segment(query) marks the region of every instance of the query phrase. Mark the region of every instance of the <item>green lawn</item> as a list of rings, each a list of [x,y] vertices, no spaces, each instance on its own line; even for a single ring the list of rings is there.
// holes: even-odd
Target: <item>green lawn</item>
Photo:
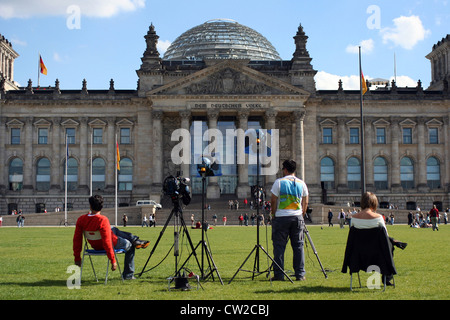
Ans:
[[[396,288],[388,287],[386,291],[379,290],[359,289],[353,292],[349,290],[350,275],[341,273],[348,228],[312,226],[308,228],[328,277],[325,279],[316,257],[308,243],[306,251],[307,280],[302,282],[269,282],[265,273],[252,280],[249,272],[240,271],[230,284],[230,280],[256,244],[256,227],[220,226],[208,231],[207,238],[218,272],[224,283],[220,283],[217,273],[213,273],[216,278],[201,282],[202,289],[197,290],[193,282],[191,291],[168,290],[168,278],[175,272],[175,257],[170,249],[173,243],[173,225],[167,228],[146,269],[156,266],[153,270],[146,272],[138,279],[122,283],[117,272],[110,273],[110,279],[106,287],[102,281],[96,284],[89,263],[85,268],[81,289],[68,289],[67,280],[72,275],[66,271],[73,264],[72,245],[73,227],[35,228],[0,227],[0,300],[85,300],[89,299],[112,300],[263,300],[399,300],[448,300],[450,292],[449,277],[450,257],[448,248],[450,237],[450,226],[441,225],[440,230],[434,232],[430,229],[412,229],[404,225],[388,226],[388,232],[392,236],[409,244],[405,251],[396,248],[394,258],[398,273],[395,278]],[[140,273],[161,231],[161,227],[151,228],[127,227],[124,229],[152,242],[150,247],[136,251],[136,272]],[[260,227],[260,243],[272,255],[270,228]],[[186,235],[182,239],[180,264],[185,261],[190,251]],[[94,257],[98,273],[104,277],[106,262],[105,257]],[[289,244],[286,251],[286,267],[288,274],[292,274],[292,256]],[[195,247],[201,240],[201,231],[188,229]],[[198,274],[198,268],[195,258],[190,258],[187,264],[189,269]],[[260,270],[267,270],[268,260],[261,251]],[[252,269],[255,258],[253,254],[245,266],[247,270]],[[363,285],[370,275],[361,274]],[[123,255],[118,259],[123,266]],[[201,262],[200,250],[197,256]]]

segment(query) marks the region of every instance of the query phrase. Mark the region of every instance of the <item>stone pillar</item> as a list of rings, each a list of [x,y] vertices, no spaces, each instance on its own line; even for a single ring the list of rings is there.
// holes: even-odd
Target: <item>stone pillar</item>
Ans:
[[[250,197],[250,190],[248,178],[248,156],[245,152],[245,137],[240,137],[240,133],[238,133],[237,140],[237,150],[238,154],[237,156],[238,160],[241,156],[245,161],[245,163],[237,163],[238,171],[238,178],[237,197],[240,199],[244,199]],[[238,115],[238,132],[244,133],[248,128],[248,120],[249,112],[245,111],[240,111]]]
[[[80,144],[79,167],[79,184],[78,189],[84,189],[85,191],[89,190],[90,176],[88,168],[90,168],[90,165],[88,165],[88,146],[90,150],[91,143],[90,134],[90,130],[87,125],[88,117],[80,117]]]
[[[208,177],[209,180],[207,186],[208,184],[206,195],[207,199],[219,199],[220,197],[220,188],[218,182],[219,178],[217,177]],[[208,118],[208,129],[217,129],[217,122],[219,114],[219,112],[215,110],[208,110],[207,116]],[[209,153],[213,150],[208,150]]]
[[[372,144],[373,138],[372,134],[373,132],[372,121],[365,118],[364,129],[364,146],[365,160],[364,158],[365,164],[365,174],[366,190],[369,191],[374,188],[374,181],[373,158],[373,151]]]
[[[109,191],[115,190],[115,172],[116,168],[115,161],[116,157],[115,153],[116,149],[115,136],[115,121],[114,117],[109,117],[107,120],[107,158],[108,160],[106,166],[106,180],[105,182],[106,186],[106,190]]]
[[[444,124],[443,128],[444,128],[443,132],[444,140],[444,153],[445,159],[443,163],[441,163],[441,172],[443,171],[444,173],[441,178],[441,180],[443,176],[445,179],[443,182],[443,186],[444,186],[447,193],[450,189],[450,126],[449,128],[450,121],[450,117],[448,116],[444,116]]]
[[[160,193],[162,189],[163,177],[163,130],[162,125],[163,111],[152,111],[153,125],[153,148],[152,152],[153,158],[153,168],[152,173],[153,179],[152,190],[152,194],[156,193],[156,191]]]
[[[161,189],[152,191],[152,184],[155,180],[153,164],[154,162],[154,148],[153,129],[152,107],[150,101],[146,101],[149,103],[143,103],[139,102],[135,102],[137,111],[137,119],[134,126],[131,139],[133,146],[133,151],[136,159],[133,162],[133,196],[141,198],[149,198],[156,201],[160,201]]]
[[[296,141],[297,139],[296,147],[296,151],[297,173],[297,177],[301,179],[301,180],[305,180],[305,166],[304,133],[304,120],[306,115],[306,111],[298,111],[294,112],[294,117],[296,124]]]
[[[6,131],[5,122],[5,117],[0,116],[0,193],[3,194],[5,190],[9,189],[9,163],[6,163],[5,156]]]
[[[56,191],[61,189],[60,186],[63,181],[60,177],[61,173],[60,169],[61,159],[61,117],[56,117],[52,119],[52,155],[53,161],[51,169],[52,174],[51,177],[51,189]]]
[[[417,135],[418,140],[417,159],[417,171],[418,175],[417,188],[420,191],[428,191],[427,184],[427,173],[426,162],[425,141],[426,137],[425,122],[425,118],[419,116],[418,120]]]
[[[190,131],[190,127],[191,111],[189,110],[184,110],[180,112],[181,122],[181,128]],[[182,163],[181,166],[182,176],[185,177],[190,178],[190,162],[188,163]],[[191,149],[191,140],[188,141],[189,147],[188,151],[190,155]],[[191,159],[191,157],[189,157],[189,162]]]
[[[346,166],[346,140],[347,132],[344,118],[338,118],[338,161],[337,165],[338,175],[338,190],[347,190],[347,182],[346,171],[347,173]]]
[[[32,117],[27,117],[25,121],[24,132],[24,142],[25,146],[24,151],[24,157],[23,180],[23,189],[25,193],[31,192],[33,188],[33,180],[32,180],[35,175],[33,175],[33,129],[32,125],[33,119]],[[52,162],[51,167],[55,166],[59,167],[59,163]]]
[[[399,130],[399,120],[395,118],[396,119],[391,119],[391,164],[392,169],[391,170],[391,191],[401,191],[400,168],[399,144],[400,133]]]

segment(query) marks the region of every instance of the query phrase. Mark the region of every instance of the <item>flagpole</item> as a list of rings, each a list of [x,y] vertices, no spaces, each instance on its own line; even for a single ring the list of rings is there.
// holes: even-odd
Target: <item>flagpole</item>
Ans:
[[[93,193],[92,191],[92,187],[93,181],[92,177],[93,171],[93,132],[91,129],[91,137],[90,154],[90,195],[91,197]]]
[[[38,57],[39,55],[38,62],[38,88],[40,85],[40,59],[41,55],[40,57],[40,52],[38,52]]]
[[[68,160],[68,144],[67,133],[65,138],[66,146],[66,152],[65,159],[66,157],[65,166],[65,226],[67,226],[67,178]]]
[[[118,150],[116,150],[116,151],[115,154],[116,154],[115,159],[116,157],[114,172],[115,170],[115,224],[117,228],[117,192],[118,169],[117,171],[118,165]],[[116,136],[116,149],[118,145],[117,142],[117,133]]]
[[[365,176],[365,170],[364,137],[364,123],[363,102],[363,78],[362,74],[361,53],[361,45],[359,48],[359,58],[360,80],[360,115],[361,135],[361,139],[360,143],[361,147],[361,192],[362,196],[366,191]]]

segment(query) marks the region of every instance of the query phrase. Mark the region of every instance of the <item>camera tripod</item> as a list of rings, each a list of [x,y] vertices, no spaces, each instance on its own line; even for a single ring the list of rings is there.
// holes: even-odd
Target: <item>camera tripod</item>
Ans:
[[[223,282],[216,265],[213,259],[212,254],[205,240],[205,236],[208,227],[205,221],[205,213],[204,215],[205,205],[204,201],[205,195],[205,190],[206,178],[204,174],[202,174],[202,226],[201,224],[202,239],[191,253],[183,264],[180,269],[182,269],[196,251],[201,245],[201,262],[200,271],[202,280],[206,280],[210,275],[214,281],[214,272],[216,272],[219,279],[223,286]],[[204,260],[206,254],[206,258],[208,265],[208,269],[209,271],[206,275],[204,267]]]
[[[190,256],[193,254],[200,269],[200,264],[197,258],[193,244],[189,234],[187,228],[186,224],[184,220],[179,198],[174,199],[172,198],[174,206],[157,240],[154,245],[146,262],[139,276],[140,278],[144,272],[146,267],[157,247],[163,235],[173,216],[175,216],[174,223],[174,243],[175,269],[175,276],[179,276],[181,268],[178,268],[179,244],[179,237],[181,228],[186,235],[192,252]]]

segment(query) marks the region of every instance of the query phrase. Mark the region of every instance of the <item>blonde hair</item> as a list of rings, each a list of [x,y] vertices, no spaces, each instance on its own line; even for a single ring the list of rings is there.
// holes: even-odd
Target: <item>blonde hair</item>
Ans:
[[[362,210],[367,209],[376,210],[378,206],[378,200],[375,194],[371,192],[367,192],[363,194],[361,198],[361,208]]]

